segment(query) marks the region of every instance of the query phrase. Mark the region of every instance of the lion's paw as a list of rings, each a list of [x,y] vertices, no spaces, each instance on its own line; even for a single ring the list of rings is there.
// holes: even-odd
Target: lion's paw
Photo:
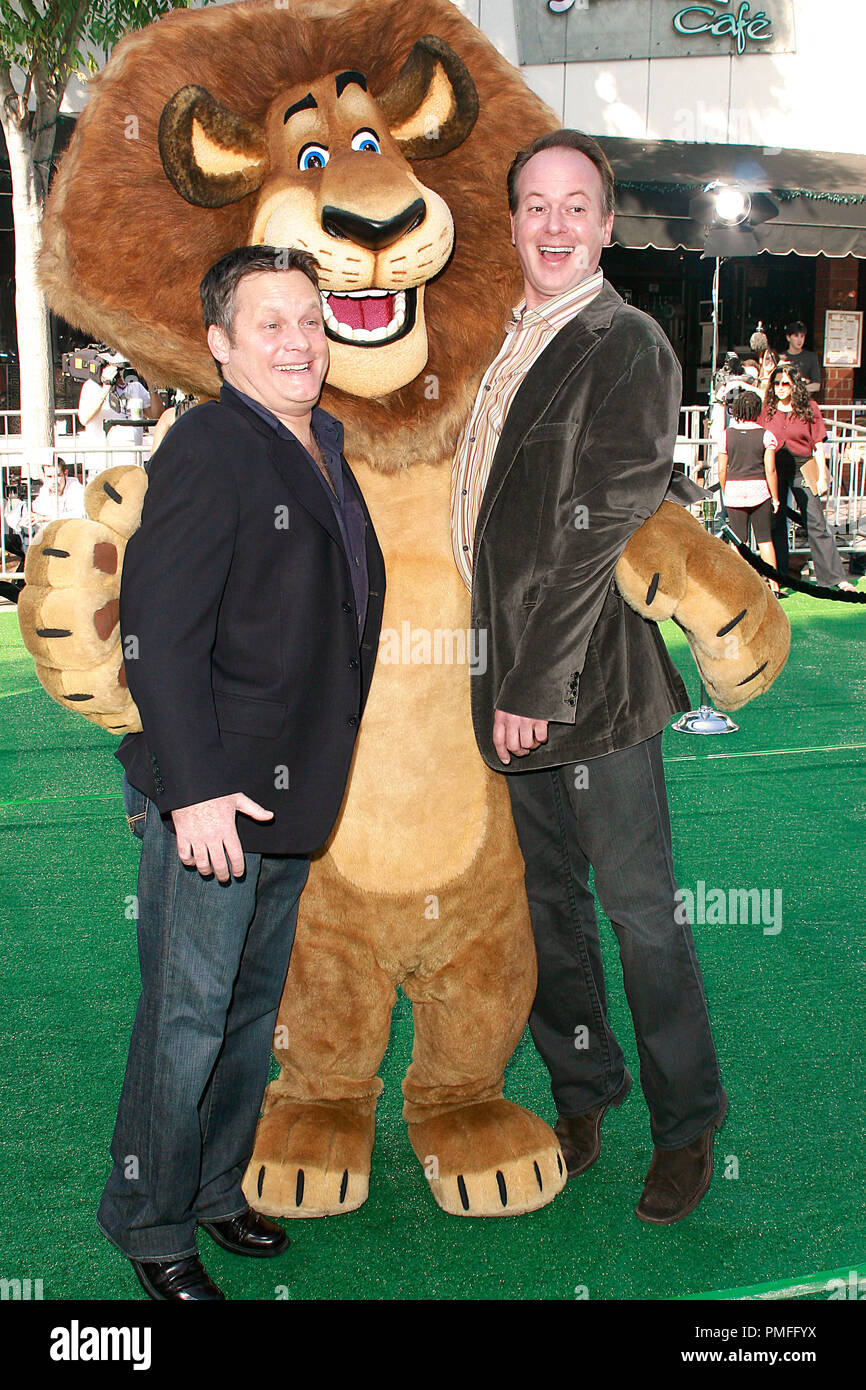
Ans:
[[[36,660],[36,676],[52,699],[115,734],[140,731],[140,716],[127,687],[119,623],[119,602],[122,565],[128,536],[136,527],[147,482],[143,468],[124,466],[99,475],[87,487],[85,498],[91,517],[54,520],[41,529],[30,546],[25,566],[25,584],[18,601],[18,620],[24,643]]]
[[[736,710],[769,688],[784,666],[790,649],[790,627],[785,613],[760,577],[731,547],[707,533],[698,521],[681,506],[666,501],[632,536],[614,571],[616,584],[625,601],[643,617],[658,621],[672,617],[685,633],[710,698],[723,710]]]
[[[375,1120],[375,1101],[302,1103],[281,1097],[267,1103],[257,1131],[255,1147],[243,1184],[245,1194],[252,1207],[266,1215],[287,1218],[319,1217],[341,1214],[357,1209],[367,1200]]]
[[[409,1125],[410,1142],[428,1177],[431,1191],[438,1205],[451,1215],[482,1217],[516,1215],[535,1210],[549,1204],[565,1185],[567,1174],[555,1133],[539,1117],[503,1099],[475,1104]]]
[[[95,476],[86,487],[84,497],[86,514],[89,518],[106,526],[126,540],[138,529],[144,497],[147,489],[148,479],[146,471],[137,465],[126,464],[110,468]]]

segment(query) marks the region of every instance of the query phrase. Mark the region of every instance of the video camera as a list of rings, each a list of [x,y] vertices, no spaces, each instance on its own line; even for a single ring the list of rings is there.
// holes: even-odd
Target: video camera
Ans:
[[[119,360],[107,345],[100,343],[90,343],[86,347],[63,353],[61,360],[61,368],[64,375],[76,380],[83,381],[94,379],[100,382],[103,369],[108,365],[117,365],[118,371],[115,384],[132,379],[137,375],[126,360]]]
[[[738,378],[745,378],[745,371],[737,353],[729,351],[725,355],[723,366],[717,370],[714,380],[714,394],[717,399],[725,393],[728,386]]]

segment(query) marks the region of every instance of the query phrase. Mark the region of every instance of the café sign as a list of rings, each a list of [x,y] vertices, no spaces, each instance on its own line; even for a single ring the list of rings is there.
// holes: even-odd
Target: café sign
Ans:
[[[514,0],[520,60],[521,64],[573,61],[605,61],[630,58],[675,57],[790,52],[795,51],[793,0],[705,0],[701,3],[686,3],[682,0]]]

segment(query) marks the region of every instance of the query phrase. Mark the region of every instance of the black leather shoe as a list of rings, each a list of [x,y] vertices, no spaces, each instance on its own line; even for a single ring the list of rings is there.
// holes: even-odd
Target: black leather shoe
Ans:
[[[131,1260],[134,1271],[149,1297],[158,1301],[214,1301],[225,1300],[225,1296],[210,1278],[197,1255],[170,1262]]]
[[[290,1241],[284,1230],[268,1218],[248,1208],[245,1213],[220,1221],[200,1221],[199,1225],[223,1248],[233,1253],[256,1257],[272,1257],[280,1255],[288,1248]]]
[[[674,1150],[662,1150],[655,1148],[641,1198],[636,1208],[636,1215],[646,1223],[664,1225],[674,1223],[692,1212],[709,1189],[713,1172],[713,1144],[715,1131],[721,1129],[727,1112],[727,1096],[723,1089],[720,1111],[710,1125],[690,1144]]]
[[[627,1096],[632,1083],[632,1078],[626,1069],[623,1083],[618,1092],[604,1104],[575,1117],[558,1116],[554,1131],[560,1143],[569,1178],[579,1175],[588,1169],[598,1158],[600,1151],[600,1128],[604,1115],[610,1107],[619,1108]]]

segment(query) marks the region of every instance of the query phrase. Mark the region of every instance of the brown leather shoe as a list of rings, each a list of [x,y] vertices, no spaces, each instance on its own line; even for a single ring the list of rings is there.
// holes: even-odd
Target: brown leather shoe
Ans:
[[[580,1115],[572,1117],[558,1116],[554,1131],[560,1143],[569,1178],[579,1175],[588,1169],[598,1158],[600,1151],[600,1128],[604,1115],[610,1107],[619,1108],[627,1096],[632,1083],[632,1078],[626,1069],[623,1083],[618,1092],[607,1102]]]
[[[690,1144],[673,1150],[663,1150],[655,1148],[641,1198],[636,1208],[636,1215],[645,1222],[662,1225],[671,1224],[683,1218],[694,1210],[709,1188],[713,1171],[713,1148],[714,1132],[723,1126],[728,1104],[726,1093],[722,1090],[722,1106],[715,1119],[701,1135]]]

